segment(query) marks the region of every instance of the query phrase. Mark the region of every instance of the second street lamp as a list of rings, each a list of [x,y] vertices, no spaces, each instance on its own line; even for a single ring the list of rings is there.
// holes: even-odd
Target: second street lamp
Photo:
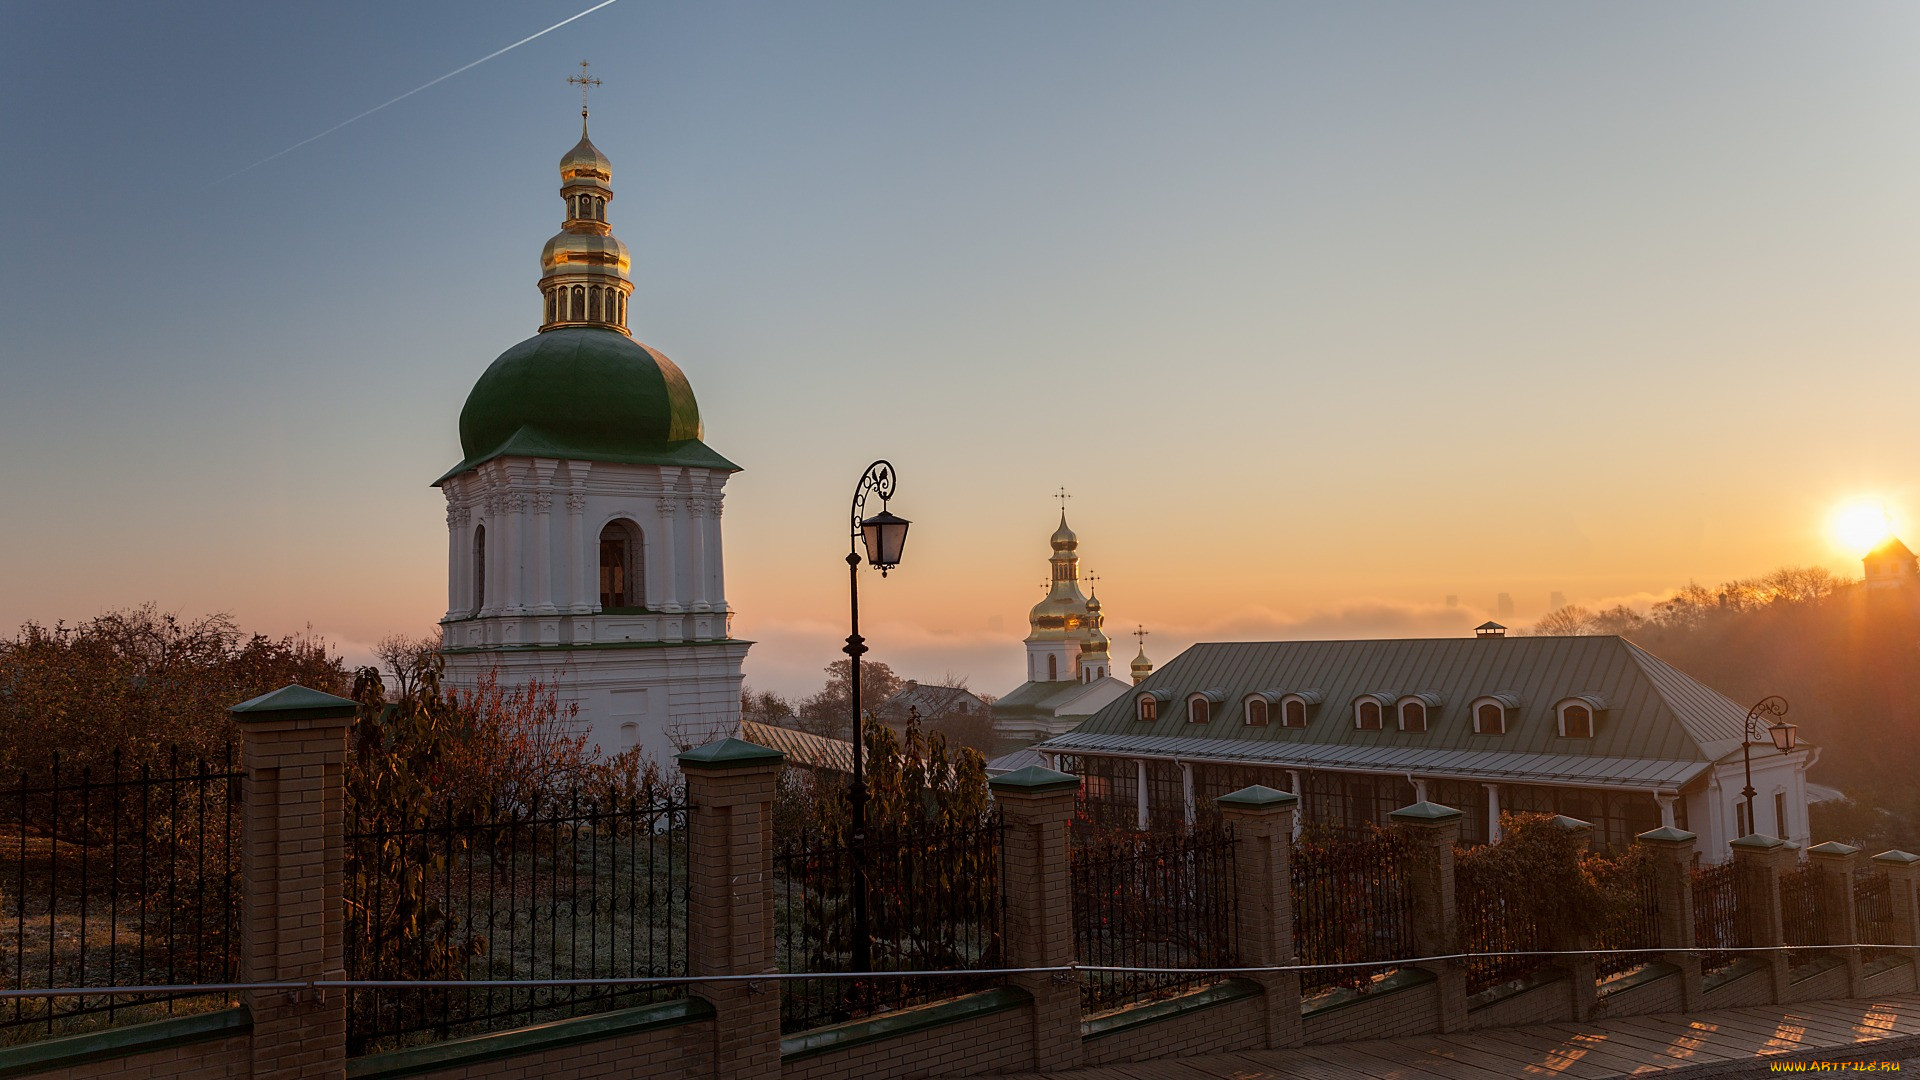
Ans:
[[[852,506],[852,539],[848,556],[851,610],[851,632],[843,649],[850,658],[849,671],[853,744],[853,767],[850,800],[853,928],[853,967],[858,973],[872,970],[867,876],[864,850],[866,794],[863,763],[864,733],[861,696],[860,658],[867,650],[859,631],[858,570],[862,557],[853,544],[865,546],[866,560],[885,575],[900,563],[909,522],[890,513],[885,507],[895,488],[896,473],[890,463],[881,459],[868,466],[857,487]],[[880,514],[863,518],[865,502],[869,494],[877,494],[884,502]]]
[[[1741,793],[1745,801],[1747,834],[1757,833],[1754,798],[1757,793],[1752,783],[1751,760],[1751,749],[1757,738],[1758,721],[1763,714],[1775,717],[1777,722],[1768,726],[1767,731],[1774,746],[1783,754],[1791,752],[1797,746],[1797,727],[1782,720],[1788,711],[1788,701],[1776,695],[1770,695],[1753,706],[1745,717],[1743,736],[1743,762],[1745,770],[1745,785]],[[1775,821],[1776,831],[1784,834],[1787,830],[1784,822]],[[1783,834],[1779,839],[1787,839]]]

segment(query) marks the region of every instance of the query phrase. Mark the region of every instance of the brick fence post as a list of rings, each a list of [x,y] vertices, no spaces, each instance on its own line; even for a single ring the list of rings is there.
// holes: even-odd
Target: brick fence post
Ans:
[[[993,798],[1002,811],[1005,827],[1002,888],[1005,902],[1005,956],[1009,968],[1066,966],[1074,961],[1074,923],[1069,856],[1070,830],[1078,778],[1035,766],[989,779]],[[1079,986],[1071,972],[1015,974],[1009,981],[1032,994],[1034,1002],[1033,1070],[1052,1071],[1077,1067],[1083,1059]]]
[[[1748,948],[1767,948],[1775,950],[1763,953],[1741,953],[1741,957],[1755,959],[1766,965],[1770,973],[1774,1003],[1785,1001],[1790,979],[1790,961],[1787,953],[1779,948],[1785,944],[1779,876],[1794,863],[1795,849],[1784,841],[1759,834],[1752,834],[1730,842],[1730,848],[1735,866],[1736,918],[1739,945]]]
[[[1873,856],[1871,860],[1875,867],[1886,872],[1889,878],[1891,905],[1894,922],[1894,943],[1908,946],[1920,946],[1920,856],[1896,849]],[[1916,974],[1916,979],[1920,981],[1920,948],[1910,948],[1907,952],[1909,962]]]
[[[1451,955],[1460,951],[1453,850],[1459,836],[1462,811],[1424,801],[1391,812],[1389,817],[1410,846],[1406,870],[1411,896],[1415,952],[1421,956]],[[1437,977],[1439,1032],[1450,1032],[1464,1029],[1467,1017],[1464,965],[1455,959],[1422,965]]]
[[[1291,855],[1293,821],[1298,801],[1296,795],[1255,784],[1216,799],[1217,807],[1234,832],[1236,925],[1241,965],[1252,967],[1295,964],[1295,937],[1293,929]],[[1257,973],[1246,976],[1263,987],[1266,1016],[1266,1048],[1300,1046],[1304,1040],[1298,971]]]
[[[1859,941],[1857,910],[1853,885],[1855,872],[1861,861],[1859,848],[1830,841],[1808,849],[1808,857],[1819,869],[1818,887],[1821,891],[1821,911],[1827,915],[1821,928],[1821,943],[1829,945],[1856,945]],[[1863,960],[1860,948],[1839,949],[1848,969],[1848,997],[1859,997],[1865,994]]]
[[[727,737],[680,754],[676,758],[686,779],[690,821],[689,854],[689,975],[751,975],[776,972],[772,848],[772,806],[782,755],[777,751]],[[781,1070],[780,1032],[781,997],[779,980],[694,983],[692,992],[715,1007],[714,1075],[732,1080],[778,1080]]]
[[[1585,926],[1560,926],[1554,928],[1551,949],[1572,951],[1578,954],[1564,958],[1562,962],[1568,973],[1572,991],[1573,1020],[1583,1022],[1591,1018],[1598,1002],[1597,985],[1597,958],[1582,951],[1591,948],[1592,936],[1590,928]],[[1565,815],[1556,815],[1552,820],[1555,825],[1573,836],[1577,860],[1591,849],[1592,823]]]
[[[1652,869],[1654,893],[1659,920],[1659,938],[1655,944],[1660,948],[1693,950],[1696,945],[1692,866],[1697,838],[1695,834],[1665,826],[1636,835],[1635,842],[1646,850]],[[1690,1011],[1700,1007],[1703,993],[1701,960],[1697,952],[1657,953],[1659,959],[1676,967],[1680,971],[1682,1010]]]
[[[230,711],[241,732],[244,803],[241,849],[240,978],[247,983],[344,979],[345,733],[358,707],[351,701],[294,684],[234,706]],[[252,1020],[250,1076],[254,1078],[341,1078],[346,1062],[346,994],[336,988],[316,991],[259,990],[245,993]]]

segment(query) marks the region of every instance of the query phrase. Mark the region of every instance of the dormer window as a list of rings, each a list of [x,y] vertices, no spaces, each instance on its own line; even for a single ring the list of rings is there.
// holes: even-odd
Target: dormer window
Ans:
[[[1267,726],[1269,722],[1269,703],[1263,696],[1253,695],[1246,699],[1244,705],[1245,724],[1249,726]]]
[[[1278,702],[1281,712],[1281,726],[1303,728],[1308,726],[1309,711],[1325,699],[1321,691],[1313,689],[1285,693],[1278,696]]]
[[[1355,718],[1356,728],[1360,730],[1380,730],[1382,726],[1382,708],[1377,700],[1370,698],[1362,698],[1356,704]]]
[[[1142,722],[1152,722],[1157,720],[1158,712],[1158,701],[1151,695],[1142,695],[1137,701],[1137,719]]]
[[[1210,722],[1213,706],[1221,704],[1226,700],[1226,691],[1219,689],[1207,689],[1189,695],[1187,701],[1189,723],[1203,724]]]
[[[1594,735],[1599,714],[1605,711],[1606,703],[1597,694],[1578,694],[1563,700],[1556,705],[1559,735],[1566,738],[1591,739]]]
[[[1474,733],[1484,735],[1506,735],[1511,717],[1516,719],[1520,703],[1519,696],[1510,692],[1502,691],[1475,699],[1470,708],[1474,726]]]
[[[1435,715],[1444,703],[1442,696],[1431,692],[1410,693],[1398,699],[1395,706],[1399,731],[1421,733],[1426,732]]]

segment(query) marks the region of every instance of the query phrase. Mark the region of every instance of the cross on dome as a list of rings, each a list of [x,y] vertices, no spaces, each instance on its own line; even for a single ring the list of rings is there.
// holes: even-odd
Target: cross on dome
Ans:
[[[601,86],[603,81],[586,73],[590,63],[584,59],[578,63],[582,72],[576,76],[569,76],[566,81],[570,84],[575,84],[581,86],[582,100],[582,109],[581,114],[584,121],[588,114],[588,92],[590,88]]]

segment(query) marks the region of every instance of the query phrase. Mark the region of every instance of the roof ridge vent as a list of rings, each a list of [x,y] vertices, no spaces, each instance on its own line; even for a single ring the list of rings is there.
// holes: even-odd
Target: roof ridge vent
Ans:
[[[1479,639],[1500,639],[1506,636],[1507,627],[1494,621],[1490,620],[1475,628],[1475,637]]]

